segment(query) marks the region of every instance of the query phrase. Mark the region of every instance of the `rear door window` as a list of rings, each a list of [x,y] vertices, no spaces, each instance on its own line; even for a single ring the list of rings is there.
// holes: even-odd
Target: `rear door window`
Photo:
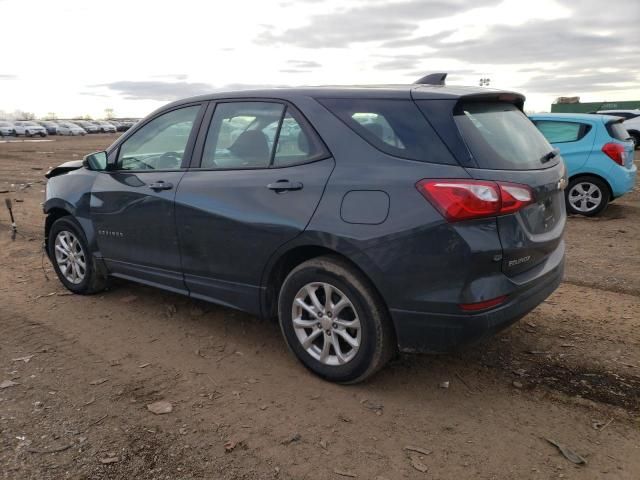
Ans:
[[[534,123],[544,136],[550,143],[561,143],[574,142],[580,140],[588,133],[591,128],[590,125],[582,123],[550,120],[535,120]]]
[[[559,160],[558,156],[545,163],[544,156],[550,152],[552,148],[549,143],[524,113],[513,104],[502,102],[463,102],[456,107],[454,114],[454,119],[472,155],[480,168],[506,170],[525,170],[546,168],[556,164]]]
[[[328,157],[328,154],[323,144],[295,109],[285,104],[273,102],[238,101],[218,104],[215,109],[206,139],[201,168],[214,169],[236,169],[282,167],[304,163]]]
[[[374,147],[388,154],[398,157],[435,163],[455,164],[455,161],[430,125],[412,100],[378,99],[342,99],[319,99],[318,101],[328,109],[354,131]]]
[[[276,150],[273,162],[273,167],[282,167],[304,163],[328,156],[323,144],[308,126],[297,112],[288,106],[278,134]]]

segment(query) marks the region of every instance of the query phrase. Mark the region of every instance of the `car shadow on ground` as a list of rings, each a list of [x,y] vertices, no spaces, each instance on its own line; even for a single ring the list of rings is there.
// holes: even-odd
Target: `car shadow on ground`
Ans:
[[[502,332],[471,345],[463,346],[450,353],[434,355],[422,354],[400,354],[378,374],[362,384],[347,387],[360,394],[379,395],[386,391],[401,390],[410,396],[416,395],[416,400],[422,399],[427,391],[432,395],[440,389],[454,389],[468,396],[482,393],[486,386],[514,388],[522,392],[528,392],[542,388],[634,410],[640,410],[640,400],[635,392],[640,391],[640,378],[607,371],[594,365],[572,364],[565,353],[544,351],[538,338],[532,334],[525,319]],[[197,355],[218,362],[237,351],[250,353],[258,343],[264,346],[260,359],[245,358],[256,376],[277,374],[307,376],[313,384],[317,379],[309,372],[288,352],[277,321],[263,319],[225,307],[117,279],[104,297],[105,302],[125,301],[135,296],[142,315],[147,317],[146,321],[160,325],[168,322],[173,329],[183,330],[184,335],[212,340],[198,343]],[[231,350],[219,348],[222,337],[225,344],[234,345]]]

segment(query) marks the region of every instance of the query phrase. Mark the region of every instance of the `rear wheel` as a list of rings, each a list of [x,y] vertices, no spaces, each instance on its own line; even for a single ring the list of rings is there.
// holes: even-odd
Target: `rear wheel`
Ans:
[[[77,222],[70,217],[62,217],[54,222],[49,233],[48,242],[48,251],[55,270],[60,280],[66,288],[75,293],[82,294],[90,294],[104,290],[108,284],[108,278],[106,274],[97,264],[88,247],[85,236]]]
[[[386,308],[375,291],[364,276],[341,258],[330,256],[323,256],[303,263],[294,269],[285,279],[280,292],[278,305],[280,326],[288,346],[305,367],[325,379],[341,383],[355,383],[365,380],[385,365],[395,352],[396,343],[394,334]]]
[[[589,216],[593,216],[598,214],[604,210],[610,201],[610,194],[608,186],[600,178],[589,176],[581,176],[571,180],[566,191],[566,203],[569,213]]]

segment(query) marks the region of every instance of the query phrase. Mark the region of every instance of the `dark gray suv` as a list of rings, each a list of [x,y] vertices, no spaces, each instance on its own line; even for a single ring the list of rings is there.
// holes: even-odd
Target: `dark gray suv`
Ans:
[[[70,162],[50,171],[44,208],[46,249],[62,283],[72,291],[84,295],[105,289],[110,277],[124,278],[271,318],[278,317],[286,343],[303,364],[318,375],[336,382],[358,382],[370,376],[397,352],[442,352],[505,328],[535,307],[557,287],[563,274],[565,212],[563,190],[567,178],[562,160],[522,112],[524,97],[516,93],[483,89],[413,84],[400,86],[328,87],[250,91],[201,96],[172,103],[147,116],[105,151],[88,155],[83,162]]]

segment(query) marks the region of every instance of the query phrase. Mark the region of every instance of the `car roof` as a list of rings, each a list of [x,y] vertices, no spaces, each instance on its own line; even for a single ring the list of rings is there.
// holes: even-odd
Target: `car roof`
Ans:
[[[589,122],[593,122],[599,120],[605,123],[612,121],[619,120],[621,117],[609,115],[580,113],[536,113],[528,115],[530,118],[554,120],[569,120]]]
[[[287,100],[299,97],[328,98],[406,99],[410,98],[421,99],[452,99],[474,95],[488,95],[511,94],[524,101],[524,96],[515,92],[476,87],[414,84],[386,84],[382,85],[356,85],[334,86],[319,86],[276,88],[217,92],[178,100],[162,108],[171,107],[194,102],[222,99],[247,98],[270,98]]]

